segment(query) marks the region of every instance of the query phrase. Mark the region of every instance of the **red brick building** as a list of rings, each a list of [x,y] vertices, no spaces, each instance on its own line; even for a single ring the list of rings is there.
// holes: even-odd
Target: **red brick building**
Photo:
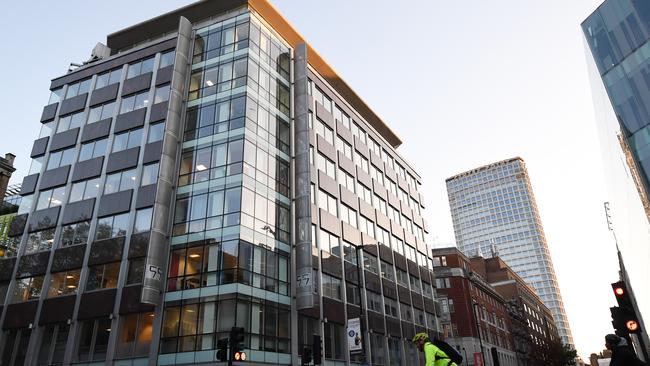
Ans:
[[[441,307],[441,322],[445,339],[450,344],[458,349],[465,359],[464,364],[469,365],[480,365],[481,352],[485,359],[485,365],[493,366],[493,356],[498,357],[500,366],[513,366],[518,365],[513,338],[511,331],[512,327],[507,305],[506,299],[493,288],[484,277],[473,270],[471,260],[454,247],[433,250],[434,271],[436,276],[436,290]]]

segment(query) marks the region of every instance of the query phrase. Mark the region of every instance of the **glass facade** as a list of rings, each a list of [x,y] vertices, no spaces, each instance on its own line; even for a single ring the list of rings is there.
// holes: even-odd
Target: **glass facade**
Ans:
[[[555,273],[525,164],[519,157],[488,165],[447,179],[447,187],[457,245],[462,252],[469,256],[481,255],[487,257],[498,255],[520,276],[528,283],[532,285],[546,306],[551,310],[559,333],[564,343],[574,344]]]

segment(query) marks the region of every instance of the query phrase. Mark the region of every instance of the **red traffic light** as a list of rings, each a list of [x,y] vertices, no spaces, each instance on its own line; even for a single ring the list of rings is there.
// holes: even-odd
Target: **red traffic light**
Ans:
[[[623,296],[625,293],[625,291],[623,287],[615,287],[614,290],[615,295],[618,296]]]
[[[626,322],[626,326],[629,332],[634,332],[638,330],[638,323],[634,320],[630,320]]]
[[[235,352],[234,356],[234,360],[237,361],[244,361],[246,360],[246,356],[245,352]]]

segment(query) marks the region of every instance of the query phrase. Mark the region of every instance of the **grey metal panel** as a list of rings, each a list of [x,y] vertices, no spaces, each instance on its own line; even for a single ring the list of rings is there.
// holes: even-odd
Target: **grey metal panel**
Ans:
[[[319,178],[319,182],[318,186],[325,191],[337,198],[338,198],[338,190],[339,192],[338,186],[339,186],[337,182],[332,179],[323,172],[319,170],[318,173]]]
[[[143,164],[146,164],[160,160],[162,153],[162,149],[163,143],[162,141],[158,141],[145,145],[145,147],[143,160]]]
[[[354,146],[355,150],[356,150],[367,159],[369,159],[369,148],[356,136],[354,136]]]
[[[131,168],[137,166],[140,146],[110,154],[108,158],[106,172],[109,173],[126,169]]]
[[[419,200],[419,193],[416,188],[413,185],[409,185],[409,189],[408,192],[411,197],[417,201]]]
[[[48,136],[35,140],[31,151],[30,156],[32,158],[40,156],[45,154],[46,151],[49,138]]]
[[[82,131],[81,142],[85,142],[105,137],[109,135],[111,126],[112,118],[108,118],[95,122],[96,123],[87,124]]]
[[[355,176],[356,171],[356,167],[353,161],[349,159],[345,156],[343,152],[339,151],[337,151],[338,157],[338,163],[339,167],[346,171],[349,175]]]
[[[129,211],[133,192],[133,190],[127,190],[123,191],[101,196],[98,214],[99,218],[100,217],[118,214]]]
[[[157,189],[157,185],[155,184],[145,186],[141,187],[138,190],[136,202],[136,209],[153,206],[155,202],[156,193]]]
[[[121,114],[116,117],[115,128],[114,133],[118,133],[124,131],[143,126],[144,125],[147,108],[140,108],[123,114]]]
[[[83,110],[85,106],[88,93],[84,93],[68,99],[64,100],[61,105],[59,112],[59,116],[66,115],[75,112]]]
[[[150,88],[151,84],[152,76],[152,72],[150,72],[125,80],[123,84],[121,95],[123,96],[145,90]]]
[[[88,261],[88,266],[114,262],[121,260],[124,247],[125,237],[120,237],[118,238],[114,238],[93,242],[92,244]]]
[[[390,219],[386,216],[381,213],[382,212],[377,211],[376,214],[377,219],[376,224],[384,229],[388,231],[390,231]]]
[[[94,74],[100,73],[139,59],[152,55],[158,52],[165,51],[173,48],[176,43],[176,39],[168,39],[136,51],[126,53],[122,56],[111,58],[105,61],[100,61],[93,64],[52,80],[50,87],[50,91],[60,86],[83,79]]]
[[[31,300],[33,301],[22,302],[8,305],[5,314],[4,322],[2,328],[6,330],[9,329],[28,328],[34,321],[39,302],[38,300]]]
[[[397,181],[397,173],[391,168],[387,165],[385,165],[384,172],[386,176],[394,182],[396,183]]]
[[[385,170],[384,169],[384,163],[382,159],[377,155],[376,155],[374,151],[370,151],[370,162],[381,171]]]
[[[294,50],[294,138],[293,142],[294,154],[294,179],[293,183],[295,208],[294,214],[295,224],[294,236],[296,276],[305,276],[311,279],[312,273],[312,259],[311,248],[312,244],[311,229],[310,177],[309,148],[309,135],[307,79],[307,47],[306,43],[299,43]],[[297,286],[296,291],[297,310],[313,308],[315,304],[311,286]]]
[[[17,259],[16,257],[12,258],[4,258],[0,259],[0,281],[7,281],[11,279],[12,278],[14,266],[16,265]]]
[[[119,83],[116,83],[109,85],[93,91],[90,99],[89,106],[92,107],[96,105],[111,101],[116,99],[118,94],[119,87]]]
[[[340,137],[344,140],[351,145],[354,143],[352,132],[347,128],[339,121],[337,119],[336,124],[336,131],[339,137]]]
[[[404,240],[404,231],[399,224],[396,224],[392,219],[391,222],[391,233],[397,237],[402,240]]]
[[[343,302],[328,298],[323,298],[323,316],[330,322],[337,324],[344,325],[346,320],[345,317],[345,306]]]
[[[398,176],[397,179],[397,184],[399,188],[404,190],[404,191],[408,192],[408,185],[407,181],[400,176]]]
[[[58,206],[33,212],[29,219],[28,232],[33,232],[57,226],[58,219],[61,207]]]
[[[359,205],[360,211],[359,209],[360,214],[364,216],[374,222],[376,221],[375,218],[375,209],[370,205],[364,201],[360,199]]]
[[[173,65],[172,65],[165,67],[158,70],[156,76],[156,86],[158,86],[166,83],[171,82],[173,73]]]
[[[54,103],[44,107],[40,121],[43,123],[46,122],[50,121],[54,119],[56,115],[56,111],[58,106],[58,103]]]
[[[76,245],[57,249],[54,252],[54,256],[52,266],[50,271],[53,273],[63,271],[80,268],[82,267],[83,263],[84,256],[86,248],[86,245]]]
[[[417,244],[415,238],[416,237],[409,232],[405,230],[404,233],[404,242],[415,248]]]
[[[71,319],[72,319],[73,315],[76,297],[75,295],[66,295],[47,299],[44,300],[39,317],[39,325],[46,325],[66,322]]]
[[[340,196],[341,202],[352,208],[356,211],[358,211],[359,207],[358,203],[359,201],[358,196],[357,196],[346,188],[341,186],[340,191]]]
[[[410,290],[409,289],[398,284],[397,286],[398,290],[399,299],[400,301],[409,305],[411,304]]]
[[[424,310],[424,305],[423,300],[421,294],[415,293],[417,292],[412,292],[412,296],[413,306],[418,309],[423,310]]]
[[[392,263],[393,263],[392,251],[391,248],[383,244],[379,244],[379,255],[381,259],[387,262]]]
[[[326,157],[335,162],[337,157],[336,151],[333,145],[329,144],[322,136],[318,135],[317,134],[316,140],[317,138],[317,146],[318,151],[325,155]]]
[[[23,196],[33,193],[35,191],[37,182],[39,177],[38,173],[30,175],[24,177],[22,182],[20,195]]]
[[[101,156],[99,157],[80,162],[75,164],[74,170],[71,181],[74,182],[96,177],[101,175],[103,164],[104,158],[105,157]]]
[[[66,184],[68,179],[70,168],[70,164],[65,166],[61,167],[50,170],[44,172],[40,181],[39,190],[44,190],[53,187]]]
[[[168,102],[166,101],[164,102],[158,103],[151,106],[151,110],[149,120],[151,122],[155,122],[163,120],[167,117],[168,107]]]
[[[86,200],[70,203],[65,207],[62,220],[62,225],[65,225],[86,220],[90,220],[92,217],[95,202],[95,198],[86,199]]]
[[[69,147],[75,145],[76,143],[80,128],[75,128],[53,135],[51,144],[50,151],[53,151]]]
[[[320,226],[325,230],[340,237],[341,235],[341,221],[337,217],[332,215],[323,209],[319,209],[320,217]]]
[[[127,314],[147,312],[155,310],[155,306],[141,303],[140,299],[141,299],[142,285],[136,285],[134,286],[127,286],[123,287],[121,296],[120,301],[119,314]]]
[[[117,289],[110,289],[108,290],[103,290],[90,292],[82,294],[77,317],[78,320],[83,320],[109,316],[112,313],[117,293]]]
[[[21,214],[14,217],[9,226],[9,229],[7,233],[7,236],[12,237],[19,236],[17,235],[22,235],[24,231],[24,229],[27,223],[28,215],[26,212],[25,214]]]
[[[419,193],[419,197],[418,201],[420,204],[422,208],[426,208],[425,203],[426,202],[422,193],[420,191]]]
[[[405,271],[407,271],[408,267],[407,266],[406,257],[396,252],[394,252],[393,255],[394,255],[395,265],[396,267]]]
[[[316,103],[316,117],[326,124],[326,125],[330,127],[333,131],[336,127],[334,123],[334,119],[331,113],[326,110],[320,103]]]
[[[401,337],[402,334],[401,329],[401,324],[399,320],[394,318],[387,317],[386,320],[387,333],[392,336],[397,337]]]
[[[133,258],[144,257],[147,253],[150,236],[150,232],[141,233],[132,235],[130,239],[129,247],[128,258]]]
[[[48,266],[50,251],[42,251],[44,252],[33,253],[35,254],[24,255],[20,257],[19,262],[18,268],[16,274],[16,278],[30,277],[45,274]]]
[[[369,174],[365,173],[362,169],[361,167],[357,166],[357,172],[356,176],[359,182],[363,184],[368,188],[372,188],[372,179]]]
[[[387,194],[388,200],[388,204],[389,204],[395,209],[400,210],[400,200],[396,196],[389,192]]]
[[[361,245],[361,233],[356,229],[350,225],[346,223],[342,223],[342,234],[344,240],[352,244],[357,246]]]
[[[387,195],[387,189],[377,181],[374,178],[372,181],[372,186],[374,193],[383,199],[387,201],[388,200]]]
[[[322,270],[323,272],[334,276],[340,278],[342,277],[342,266],[340,257],[331,255],[324,254],[322,257]]]
[[[369,329],[370,329],[374,332],[382,334],[385,334],[384,321],[383,315],[373,312],[368,312],[368,321]]]

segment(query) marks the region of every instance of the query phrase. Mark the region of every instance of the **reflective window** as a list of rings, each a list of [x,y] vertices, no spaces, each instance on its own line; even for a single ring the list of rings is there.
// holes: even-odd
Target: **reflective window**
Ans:
[[[106,217],[98,219],[96,236],[96,240],[106,239],[111,238],[125,236],[129,222],[129,213],[119,215]]]
[[[133,94],[123,98],[121,104],[120,109],[120,113],[126,113],[138,109],[143,108],[148,106],[150,101],[149,96],[150,92],[148,90],[146,91],[135,94]]]
[[[107,143],[108,139],[106,138],[101,139],[82,144],[81,147],[79,156],[78,161],[82,161],[106,155],[107,147]]]
[[[77,150],[73,147],[73,148],[62,150],[57,151],[50,154],[46,170],[51,170],[63,166],[72,164]]]
[[[65,99],[71,98],[88,92],[90,88],[91,80],[90,78],[71,84],[69,84],[66,92]]]
[[[150,143],[163,140],[165,124],[164,120],[163,122],[161,122],[149,125],[149,128],[147,138],[147,143]]]
[[[103,73],[98,75],[96,80],[95,89],[97,89],[120,82],[122,71],[122,67]]]
[[[120,321],[117,348],[117,358],[138,357],[147,357],[149,353],[149,348],[151,341],[154,315],[153,311],[145,313],[122,315]]]
[[[141,186],[144,186],[156,183],[158,178],[159,164],[160,163],[153,163],[155,164],[144,165],[143,167],[143,171],[141,181]]]
[[[69,202],[74,202],[86,199],[98,197],[100,181],[100,178],[92,179],[78,182],[72,184],[70,195]]]
[[[151,225],[153,208],[147,208],[136,211],[136,216],[133,233],[135,234],[137,233],[146,232],[151,230]]]
[[[119,274],[120,262],[113,263],[105,264],[94,266],[88,266],[89,273],[85,291],[90,291],[100,289],[116,288]]]
[[[49,98],[48,105],[60,102],[62,98],[63,94],[63,89],[61,86],[60,88],[53,90],[52,90]]]
[[[363,252],[363,264],[365,269],[373,273],[378,274],[378,266],[377,257],[374,256],[370,254]]]
[[[15,286],[12,299],[12,303],[26,301],[34,299],[38,299],[40,297],[43,284],[43,276],[38,276],[34,277],[30,277],[18,279],[15,282]]]
[[[86,115],[84,111],[65,116],[60,118],[57,127],[57,133],[80,127],[84,124]]]
[[[25,363],[29,341],[31,333],[31,329],[27,328],[22,328],[18,329],[6,330],[3,334],[3,339],[6,340],[2,355],[2,365],[11,366],[23,366]]]
[[[29,234],[27,239],[26,246],[25,254],[28,254],[41,251],[50,250],[54,241],[55,228],[34,232]]]
[[[38,198],[37,203],[36,210],[59,206],[64,202],[65,198],[65,186],[60,187],[40,192]]]
[[[64,247],[73,245],[86,244],[88,240],[90,224],[90,221],[85,221],[77,223],[63,226],[62,228],[61,241],[61,247]]]
[[[108,343],[110,337],[111,327],[111,320],[108,318],[101,318],[103,319],[88,320],[81,322],[80,331],[78,334],[77,351],[74,358],[76,362],[97,361],[101,361],[105,360],[107,351]]]
[[[70,326],[64,322],[59,324],[55,324],[47,325],[45,328],[39,350],[38,355],[37,365],[58,365],[63,364],[65,354],[66,344],[69,333]]]
[[[340,300],[342,299],[341,288],[341,280],[324,273],[322,275],[322,296],[328,297],[333,299]]]
[[[128,65],[127,78],[128,79],[153,71],[154,57],[148,58]]]
[[[108,194],[135,188],[136,182],[137,169],[128,170],[107,175],[106,180],[104,187],[104,194]]]
[[[393,265],[387,262],[383,261],[381,261],[381,276],[391,281],[395,281],[394,269]]]
[[[49,121],[51,122],[43,123],[42,122],[41,128],[39,134],[39,138],[47,137],[51,135],[54,124],[54,121]]]
[[[321,229],[319,232],[320,249],[334,255],[339,256],[341,255],[340,250],[339,238],[336,236],[325,231]]]
[[[127,285],[136,284],[141,284],[143,280],[145,263],[145,258],[136,258],[134,259],[130,259],[128,263],[127,281],[126,282]]]
[[[51,273],[50,284],[48,291],[48,298],[77,293],[81,269],[74,270],[65,272]]]
[[[32,159],[30,166],[29,173],[28,172],[29,175],[37,173],[40,173],[45,157],[46,156],[43,156]]]
[[[162,53],[160,57],[160,61],[159,68],[163,68],[171,65],[174,63],[175,53],[175,52],[176,51],[173,50]]]
[[[132,130],[114,135],[113,147],[112,152],[117,152],[136,147],[140,146],[142,141],[143,133],[143,129],[140,128]]]
[[[154,97],[154,104],[160,103],[169,100],[170,88],[170,84],[160,86],[156,87]]]
[[[116,103],[115,101],[107,103],[101,105],[90,108],[89,115],[87,123],[89,124],[100,121],[106,119],[111,118],[113,115]]]

